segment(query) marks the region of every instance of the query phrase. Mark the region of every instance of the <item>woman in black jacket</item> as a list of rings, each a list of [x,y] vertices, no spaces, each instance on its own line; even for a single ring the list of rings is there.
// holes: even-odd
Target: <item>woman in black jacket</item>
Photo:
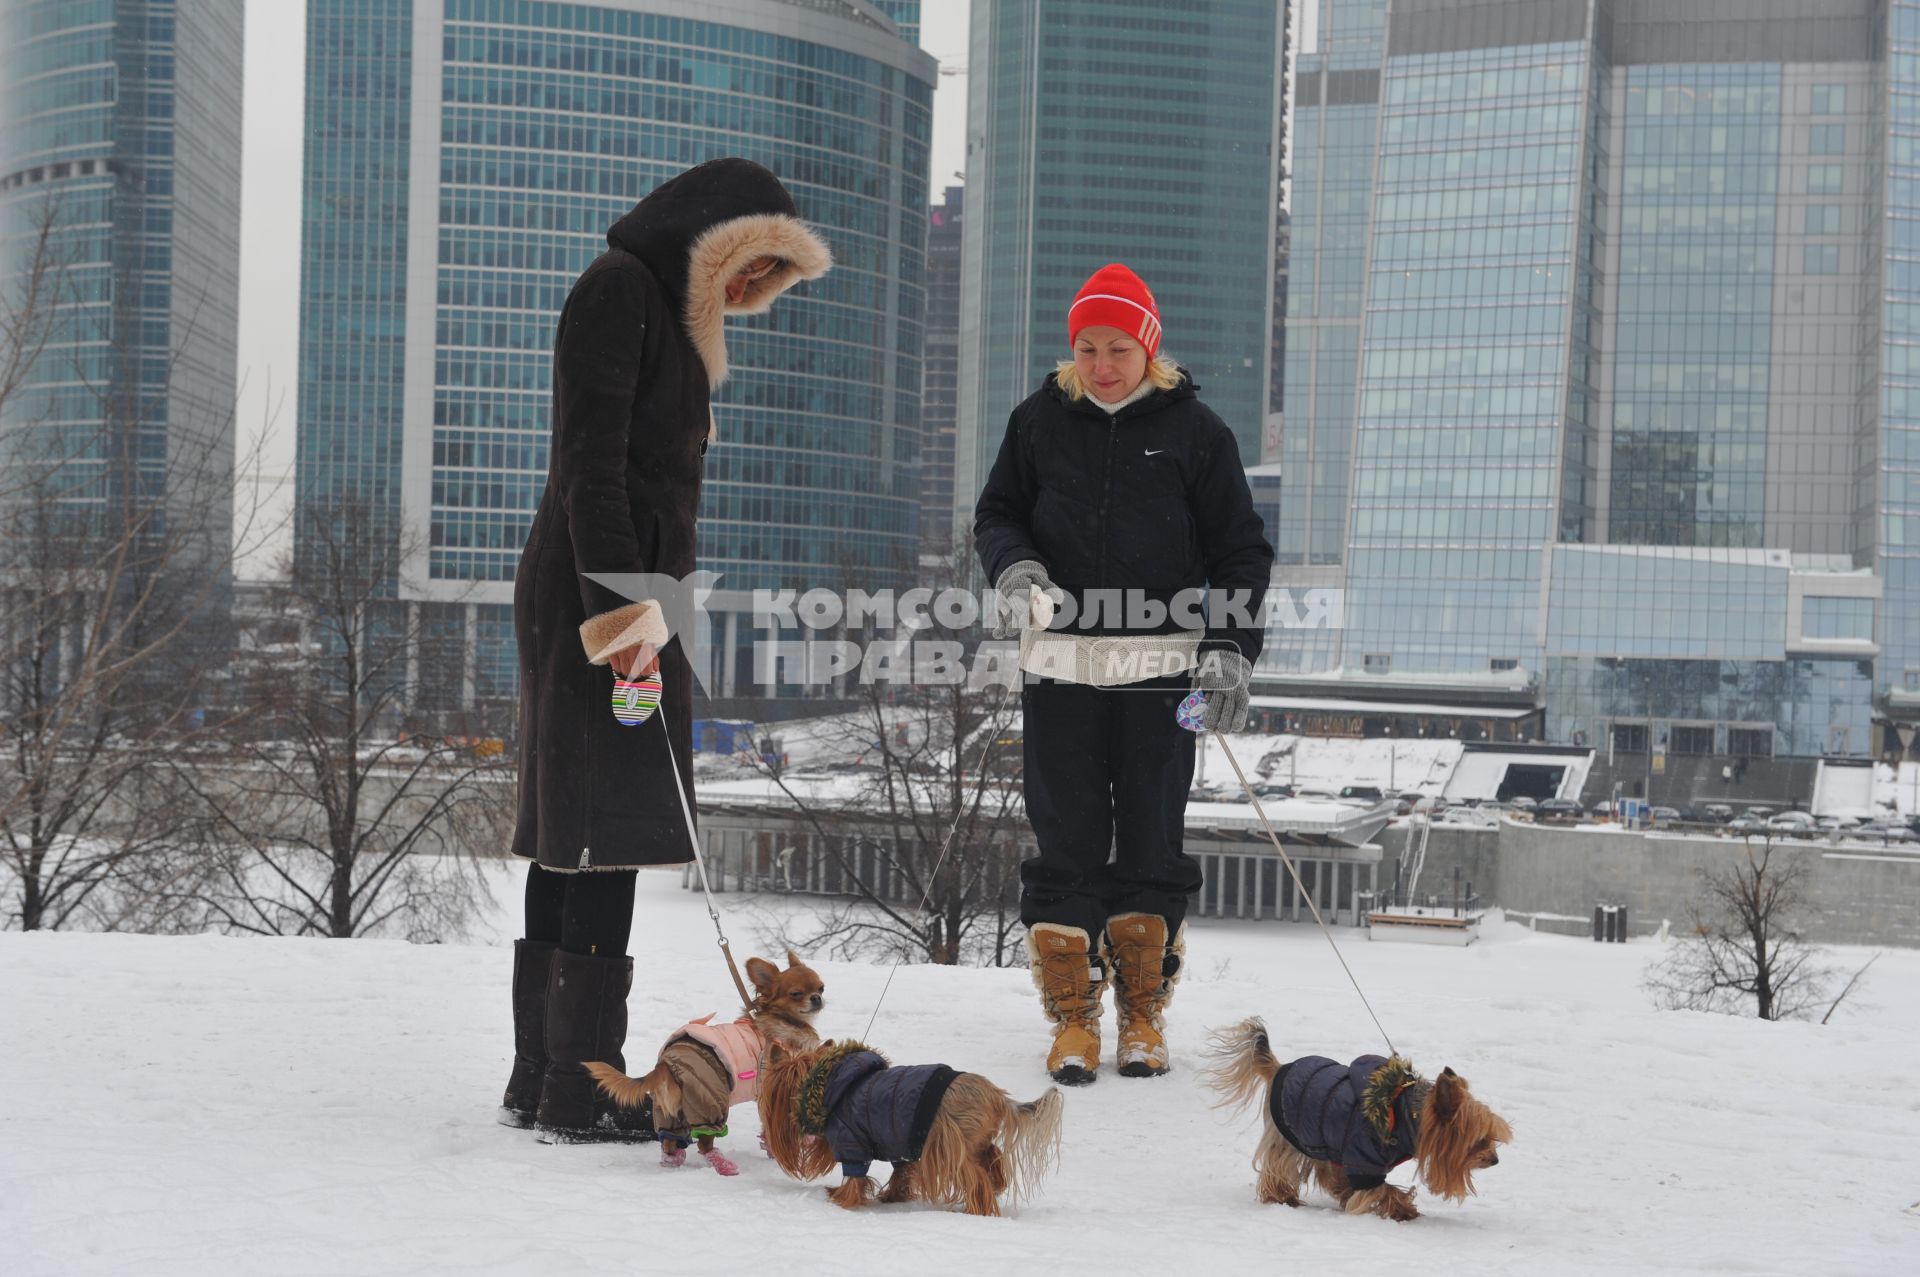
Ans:
[[[564,303],[555,344],[549,479],[516,574],[514,611],[521,688],[519,808],[513,852],[531,860],[526,887],[526,938],[516,943],[513,982],[515,1055],[501,1120],[517,1126],[538,1125],[549,1139],[632,1138],[633,1116],[603,1101],[581,1063],[598,1059],[620,1070],[633,963],[627,952],[638,866],[686,862],[693,833],[682,818],[681,787],[691,803],[691,665],[656,599],[631,601],[592,576],[645,573],[681,581],[694,571],[695,521],[706,451],[714,433],[708,396],[727,373],[723,317],[764,311],[792,284],[825,274],[831,258],[771,171],[744,159],[722,159],[698,166],[660,185],[608,231],[609,249],[587,266]],[[630,678],[658,667],[664,683],[660,725],[623,728],[610,712],[614,672]]]
[[[1169,1066],[1162,1018],[1184,961],[1184,912],[1202,872],[1182,850],[1185,804],[1194,769],[1196,739],[1176,722],[1176,707],[1194,686],[1208,690],[1206,726],[1231,733],[1245,726],[1251,668],[1262,643],[1261,609],[1274,555],[1254,506],[1233,433],[1198,399],[1191,378],[1159,353],[1160,319],[1152,294],[1130,269],[1109,264],[1086,281],[1068,314],[1073,356],[1015,411],[975,512],[975,545],[998,598],[996,636],[1043,596],[1048,601],[1022,629],[1024,793],[1039,853],[1022,865],[1022,907],[1034,980],[1054,1029],[1048,1072],[1067,1085],[1093,1081],[1099,1064],[1101,997],[1112,976],[1122,1075],[1163,1075]]]

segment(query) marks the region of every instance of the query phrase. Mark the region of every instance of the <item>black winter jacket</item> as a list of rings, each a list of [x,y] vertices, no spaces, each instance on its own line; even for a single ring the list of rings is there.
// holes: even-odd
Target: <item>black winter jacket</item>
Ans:
[[[918,1160],[943,1097],[958,1073],[946,1065],[891,1066],[876,1052],[864,1051],[851,1054],[836,1066],[825,1088],[827,1143],[847,1176],[865,1176],[873,1160],[903,1163]]]
[[[1251,662],[1260,652],[1263,636],[1260,618],[1274,554],[1253,503],[1234,434],[1200,399],[1185,376],[1172,390],[1156,391],[1111,415],[1089,399],[1070,400],[1051,374],[1039,390],[1013,410],[1001,448],[977,504],[974,540],[990,584],[1013,562],[1028,558],[1044,565],[1053,581],[1074,598],[1073,618],[1060,617],[1054,628],[1083,633],[1165,633],[1187,628],[1176,614],[1150,625],[1089,612],[1090,591],[1123,591],[1163,604],[1205,586],[1218,598],[1241,597],[1247,625],[1215,607],[1208,611],[1204,649],[1230,644]]]
[[[1344,1065],[1326,1057],[1306,1056],[1283,1066],[1275,1078],[1269,1095],[1271,1112],[1279,1131],[1294,1147],[1313,1159],[1340,1164],[1354,1189],[1380,1187],[1388,1171],[1415,1156],[1419,1104],[1427,1088],[1408,1071],[1401,1075],[1406,1084],[1381,1097],[1381,1113],[1392,1112],[1380,1122],[1369,1118],[1366,1101],[1370,1087],[1380,1091],[1376,1079],[1388,1059],[1367,1054]]]

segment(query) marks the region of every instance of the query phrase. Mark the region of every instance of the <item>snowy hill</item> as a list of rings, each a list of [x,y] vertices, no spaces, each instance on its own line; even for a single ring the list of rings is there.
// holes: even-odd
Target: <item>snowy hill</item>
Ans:
[[[1300,1211],[1253,1201],[1250,1127],[1212,1110],[1192,1067],[1203,1030],[1261,1012],[1284,1050],[1351,1056],[1381,1045],[1318,933],[1301,927],[1207,922],[1192,929],[1190,971],[1169,1016],[1177,1072],[1157,1081],[1116,1077],[1068,1094],[1064,1162],[1014,1219],[978,1220],[917,1207],[843,1213],[757,1156],[747,1109],[727,1144],[745,1169],[729,1182],[704,1169],[661,1170],[652,1146],[554,1148],[492,1122],[510,1048],[504,921],[485,946],[1,933],[0,1206],[8,1274],[609,1273],[702,1270],[704,1249],[723,1244],[779,1273],[1059,1271],[1064,1274],[1300,1273],[1889,1272],[1920,1255],[1920,1106],[1911,1071],[1920,1053],[1920,952],[1889,951],[1828,1027],[1656,1012],[1637,984],[1653,945],[1601,946],[1504,927],[1467,951],[1372,944],[1342,931],[1348,957],[1398,1044],[1429,1074],[1450,1063],[1513,1124],[1517,1138],[1465,1208],[1437,1202],[1413,1225],[1340,1217],[1316,1196]],[[1024,1099],[1042,1092],[1043,1026],[1025,972],[903,967],[868,1040],[901,1063],[939,1060],[984,1073]],[[646,1060],[671,1026],[729,1002],[706,916],[673,874],[643,874],[629,1060]],[[885,969],[826,962],[828,1034],[863,1036]],[[742,956],[757,949],[743,913],[731,920]]]

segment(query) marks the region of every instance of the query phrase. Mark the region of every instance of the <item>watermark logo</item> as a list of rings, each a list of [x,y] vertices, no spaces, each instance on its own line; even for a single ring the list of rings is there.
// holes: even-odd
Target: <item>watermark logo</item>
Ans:
[[[1280,631],[1342,628],[1344,617],[1343,590],[1274,587],[1258,599],[1248,590],[1095,590],[1063,593],[1062,602],[1043,619],[1015,609],[1026,640],[980,640],[976,631],[991,624],[1001,603],[995,591],[974,592],[959,588],[755,590],[737,628],[747,637],[752,682],[764,688],[824,686],[840,681],[917,686],[1016,687],[1025,678],[1059,676],[1113,687],[1199,672],[1221,654],[1204,644],[1197,651],[1191,637],[1225,629]],[[737,662],[738,652],[716,653],[710,601],[722,574],[702,570],[683,577],[652,573],[586,573],[588,578],[632,601],[657,603],[670,637],[677,637],[703,691],[707,691],[716,656]],[[1046,661],[1069,663],[1049,676]]]

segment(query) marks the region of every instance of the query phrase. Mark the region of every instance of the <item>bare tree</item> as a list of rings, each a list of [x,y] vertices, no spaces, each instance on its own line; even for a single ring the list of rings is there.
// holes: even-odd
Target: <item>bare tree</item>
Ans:
[[[462,644],[439,642],[425,606],[396,596],[407,541],[393,533],[390,519],[364,503],[349,501],[333,508],[306,511],[281,606],[304,628],[305,638],[244,671],[243,716],[230,738],[239,765],[220,775],[183,770],[179,782],[199,799],[205,814],[208,877],[192,889],[209,924],[239,932],[353,937],[397,928],[413,939],[457,934],[486,887],[478,871],[483,857],[501,848],[512,799],[512,771],[499,738],[412,729],[407,710],[427,689],[462,680]]]
[[[1747,841],[1743,860],[1722,868],[1701,870],[1701,897],[1693,908],[1693,933],[1677,940],[1671,953],[1650,968],[1644,982],[1660,1004],[1668,1008],[1738,1013],[1750,1008],[1761,1020],[1806,1018],[1824,1004],[1830,973],[1819,964],[1820,952],[1802,940],[1807,866],[1803,855],[1767,839]]]
[[[802,769],[783,771],[773,760],[750,754],[747,762],[776,783],[806,820],[811,854],[823,856],[846,897],[821,915],[784,921],[780,936],[796,948],[845,956],[894,957],[943,964],[1005,964],[1016,946],[1020,819],[1017,691],[1003,684],[970,680],[960,659],[979,635],[932,620],[928,626],[896,640],[897,668],[931,676],[936,668],[959,674],[917,679],[911,684],[872,682],[861,687],[858,710],[824,731],[827,750],[844,760],[823,784],[811,783]],[[934,590],[965,582],[970,549],[958,544],[932,570]]]
[[[225,665],[225,605],[232,540],[231,419],[171,424],[156,455],[155,386],[133,387],[74,356],[86,322],[71,304],[55,237],[56,209],[47,204],[0,288],[0,870],[5,926],[139,926],[137,897],[116,890],[130,870],[170,859],[181,844],[173,792],[161,779],[162,764],[201,734],[212,676]],[[51,415],[48,387],[91,406],[80,421]]]

